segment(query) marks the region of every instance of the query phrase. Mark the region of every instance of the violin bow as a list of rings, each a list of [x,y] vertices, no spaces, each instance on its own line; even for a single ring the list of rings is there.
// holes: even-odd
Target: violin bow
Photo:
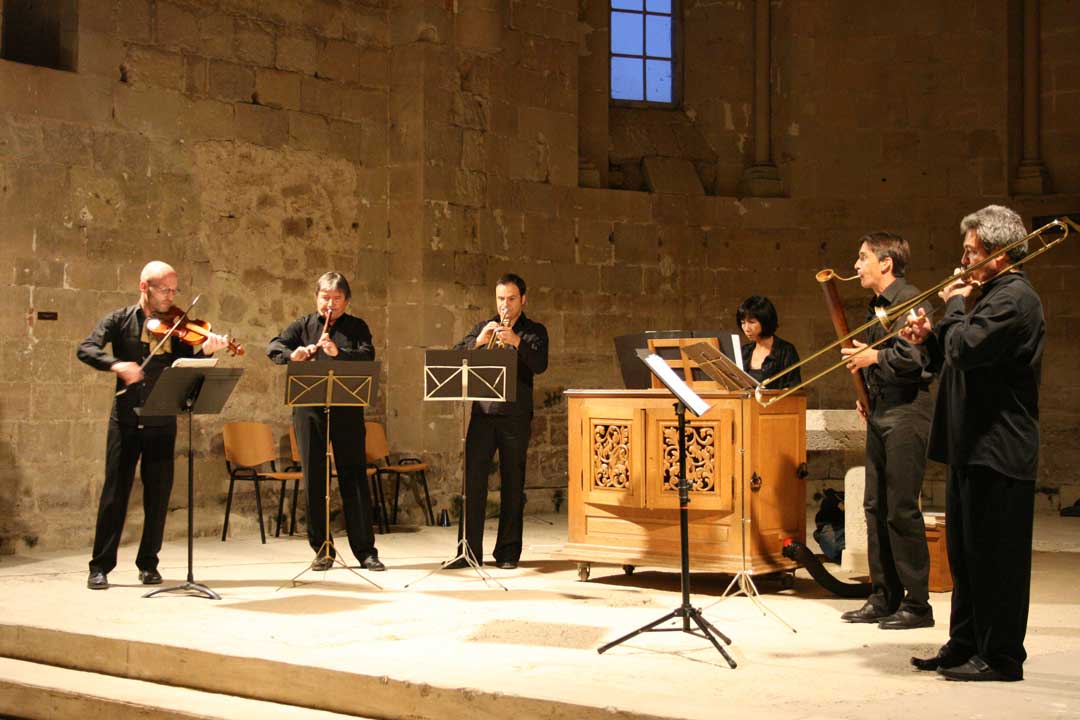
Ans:
[[[201,294],[196,296],[187,309],[178,317],[169,330],[157,343],[148,355],[140,365],[139,370],[143,371],[154,356],[169,338],[179,325],[186,320],[190,311],[197,303],[201,297]],[[126,393],[130,385],[126,385],[115,393],[114,397],[118,397]]]

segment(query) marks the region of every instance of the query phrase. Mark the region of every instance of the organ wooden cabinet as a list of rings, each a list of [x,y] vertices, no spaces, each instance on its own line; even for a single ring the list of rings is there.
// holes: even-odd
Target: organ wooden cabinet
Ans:
[[[735,573],[742,569],[745,530],[745,569],[756,574],[793,570],[797,564],[782,555],[783,541],[789,537],[805,543],[805,395],[795,394],[765,408],[744,392],[698,390],[712,408],[700,418],[687,413],[687,476],[690,484],[689,527],[691,570]],[[679,568],[680,562],[677,420],[672,395],[666,390],[567,390],[569,433],[568,542],[557,555],[579,562],[579,577],[587,579],[591,562]]]

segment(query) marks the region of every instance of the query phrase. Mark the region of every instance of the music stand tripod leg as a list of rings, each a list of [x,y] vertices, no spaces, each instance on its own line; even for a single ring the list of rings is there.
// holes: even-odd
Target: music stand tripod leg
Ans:
[[[731,640],[721,633],[701,615],[701,611],[693,607],[690,602],[689,558],[689,524],[688,520],[689,484],[686,477],[685,406],[680,401],[675,403],[675,410],[678,420],[678,439],[679,473],[678,478],[680,529],[680,548],[681,564],[680,573],[682,602],[679,607],[663,616],[599,648],[597,652],[601,654],[607,650],[641,633],[679,631],[695,635],[699,635],[690,626],[691,619],[697,626],[701,635],[705,636],[720,653],[733,670],[738,665],[720,643],[717,638],[730,645]],[[665,628],[657,627],[663,623],[676,618],[682,618],[681,627]]]
[[[509,591],[506,587],[482,568],[481,562],[476,557],[468,543],[467,536],[467,520],[468,516],[467,507],[468,500],[467,491],[467,480],[465,472],[465,454],[463,451],[462,468],[462,497],[461,536],[456,545],[457,554],[420,578],[403,586],[406,589],[423,581],[446,568],[446,566],[463,559],[486,585],[493,583],[505,591]],[[463,408],[462,417],[462,442],[464,447],[467,432],[465,414]]]
[[[747,528],[750,522],[745,513],[745,500],[744,498],[741,538],[741,561],[742,569],[736,573],[720,598],[704,609],[708,610],[731,597],[735,597],[741,594],[745,596],[766,616],[771,615],[778,621],[796,634],[798,630],[765,604],[752,578],[752,574],[747,566],[746,538]],[[733,587],[738,589],[731,593]]]
[[[181,584],[157,589],[143,595],[142,598],[151,598],[161,594],[176,592],[183,592],[194,593],[208,599],[222,599],[219,595],[206,586],[194,581],[193,572],[193,515],[194,501],[193,476],[192,416],[193,398],[189,398],[189,403],[184,413],[188,419],[188,514],[187,551],[187,581]]]

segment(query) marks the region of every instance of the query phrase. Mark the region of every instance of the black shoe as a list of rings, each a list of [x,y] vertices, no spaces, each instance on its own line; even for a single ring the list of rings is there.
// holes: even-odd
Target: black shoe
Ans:
[[[991,667],[979,656],[975,655],[966,662],[953,668],[940,668],[937,672],[949,680],[960,681],[990,681],[1013,682],[1022,680],[1022,674],[1017,676],[1005,674]]]
[[[917,670],[924,671],[935,671],[942,669],[954,668],[967,662],[971,657],[970,653],[955,650],[947,645],[939,649],[937,655],[929,658],[923,658],[911,657],[911,663]]]
[[[494,563],[495,567],[506,570],[518,568],[518,561],[502,561],[496,560]]]
[[[880,607],[870,602],[866,602],[861,608],[843,613],[840,619],[850,623],[876,623],[891,614],[888,610]]]
[[[923,612],[917,612],[906,608],[902,608],[896,612],[880,620],[878,624],[880,629],[893,630],[900,630],[933,627],[935,623],[932,611],[928,609]]]
[[[87,588],[94,590],[108,589],[109,585],[106,574],[99,571],[91,571],[87,581]]]
[[[385,571],[386,567],[376,555],[369,555],[361,560],[361,566],[365,569],[371,571]]]
[[[328,571],[334,566],[334,558],[330,556],[318,556],[311,562],[310,569],[317,571]]]
[[[464,557],[462,557],[455,560],[446,562],[442,565],[442,569],[447,569],[451,570],[464,569],[470,567],[470,565]]]
[[[156,569],[151,570],[141,570],[139,573],[139,579],[142,584],[147,585],[156,585],[162,583],[162,577]]]

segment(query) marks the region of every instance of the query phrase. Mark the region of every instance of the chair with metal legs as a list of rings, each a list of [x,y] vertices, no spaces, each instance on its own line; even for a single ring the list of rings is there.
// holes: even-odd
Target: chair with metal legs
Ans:
[[[263,481],[279,481],[282,497],[288,480],[298,480],[303,474],[297,471],[278,472],[276,468],[278,454],[274,444],[272,430],[268,424],[255,422],[235,422],[224,424],[223,434],[226,465],[230,480],[221,540],[227,540],[230,512],[236,480],[252,481],[255,486],[256,504],[261,540],[265,545],[266,536],[262,508],[260,485]],[[269,472],[264,468],[269,465]]]
[[[283,472],[294,472],[298,474],[293,483],[288,535],[294,535],[296,523],[296,513],[300,484],[303,477],[300,456],[293,426],[290,423],[289,432],[291,463]],[[284,515],[284,506],[286,485],[282,484],[282,491],[279,495],[279,503],[275,526],[275,538],[280,536],[281,526]]]
[[[393,525],[397,522],[401,478],[412,478],[423,491],[424,499],[425,521],[427,525],[436,525],[425,472],[429,465],[417,457],[401,457],[396,463],[391,461],[391,454],[384,426],[377,422],[365,422],[366,438],[366,451],[368,462],[375,466],[378,478],[375,484],[381,493],[381,480],[383,476],[392,477],[394,481],[393,501],[390,520]]]

